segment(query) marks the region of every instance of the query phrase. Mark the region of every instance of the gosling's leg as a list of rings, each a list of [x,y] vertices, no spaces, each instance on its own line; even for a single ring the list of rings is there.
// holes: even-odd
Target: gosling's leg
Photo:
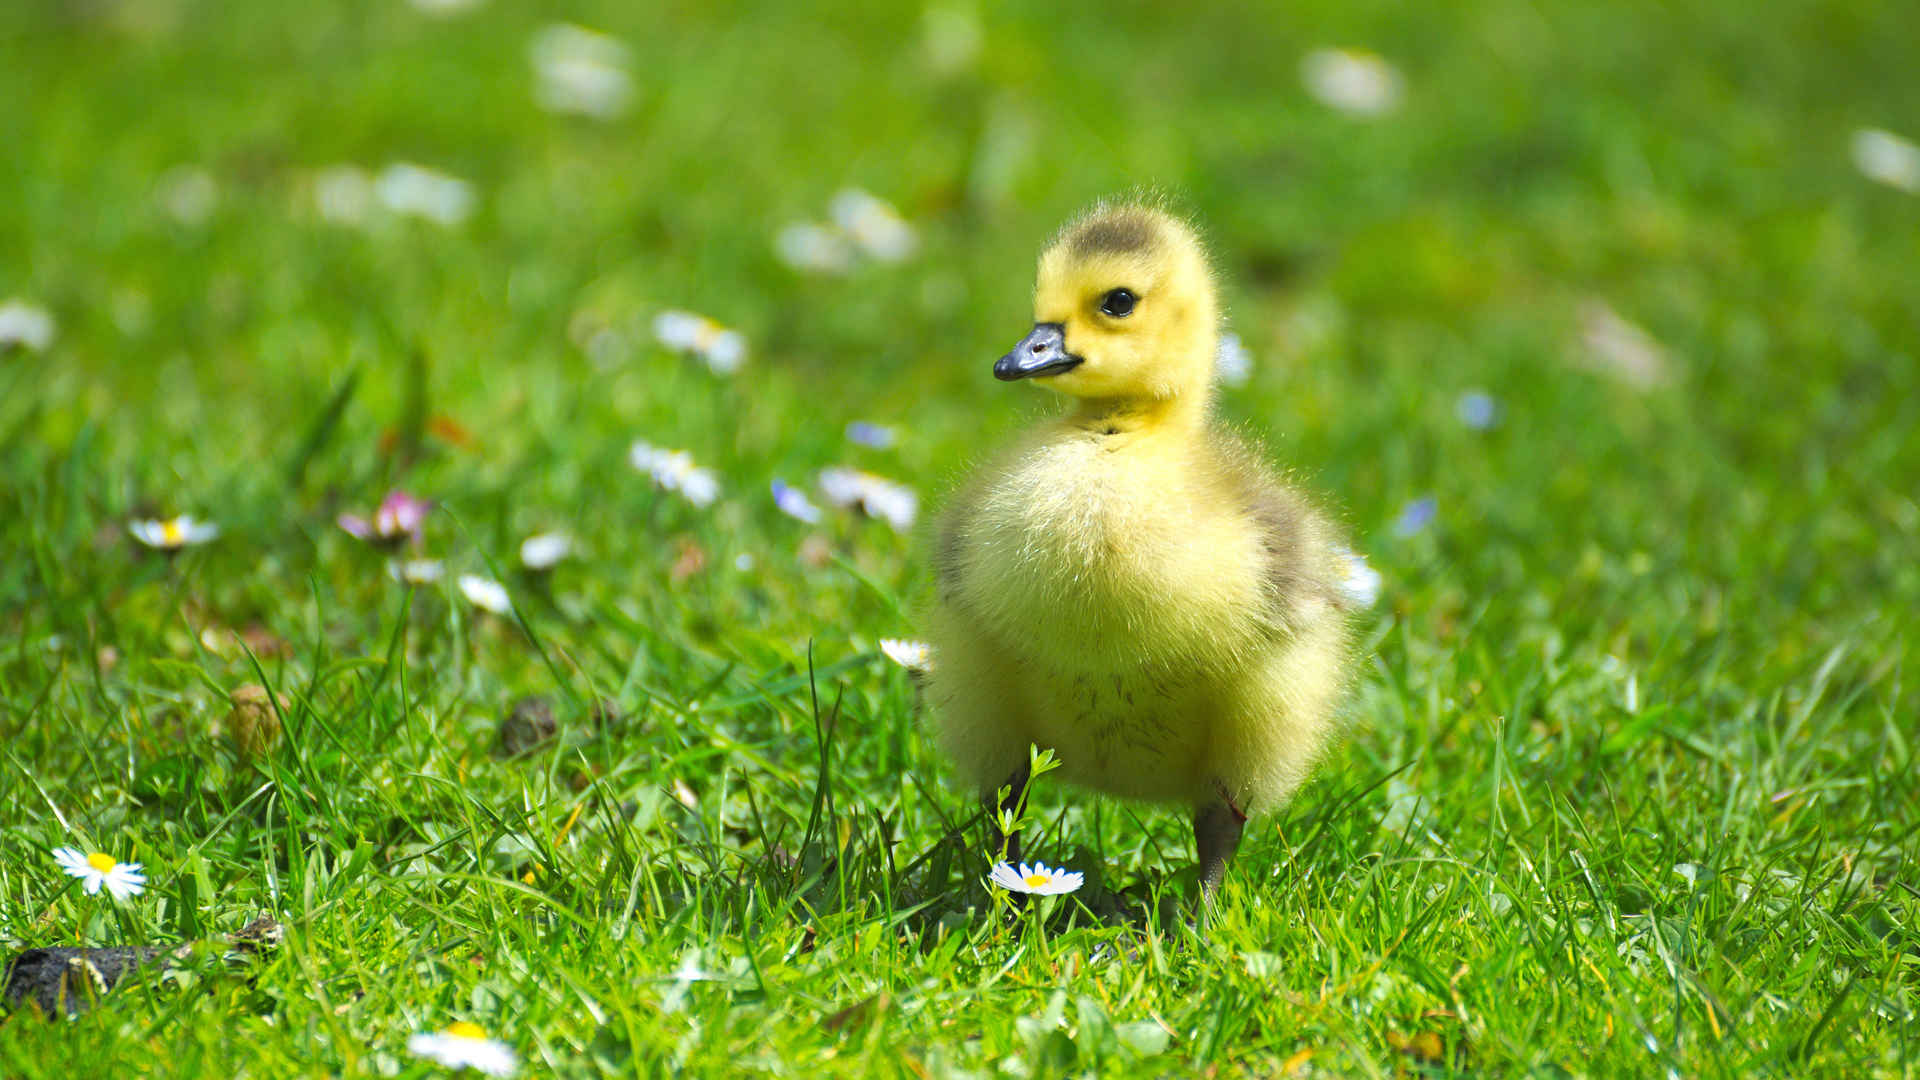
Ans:
[[[1021,849],[1018,829],[1001,835],[999,822],[1002,811],[1018,813],[1031,775],[1029,765],[1022,763],[1007,780],[1008,793],[1005,800],[997,800],[997,789],[986,792],[983,797],[989,820],[989,838],[1000,834],[1004,850],[1003,861],[1016,864],[1020,861]]]
[[[1193,822],[1198,857],[1199,877],[1203,900],[1210,903],[1224,879],[1226,864],[1239,845],[1247,818],[1245,814],[1223,797],[1220,801],[1204,806],[1196,811]]]

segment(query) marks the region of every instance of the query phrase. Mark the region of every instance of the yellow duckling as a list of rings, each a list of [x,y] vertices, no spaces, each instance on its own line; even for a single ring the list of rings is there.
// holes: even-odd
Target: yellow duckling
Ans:
[[[999,380],[1033,379],[1072,398],[1070,411],[1031,430],[969,480],[942,515],[936,553],[938,596],[928,629],[936,658],[927,686],[941,744],[990,802],[1003,785],[1017,803],[1026,782],[1029,743],[1053,749],[1069,782],[1124,797],[1192,805],[1201,884],[1208,897],[1217,889],[1249,815],[1281,806],[1300,785],[1332,731],[1350,663],[1347,579],[1351,559],[1326,519],[1210,417],[1219,312],[1211,269],[1193,229],[1167,213],[1141,205],[1101,205],[1064,229],[1039,258],[1034,329],[993,367]],[[1008,836],[1008,858],[1018,860],[1018,837]]]

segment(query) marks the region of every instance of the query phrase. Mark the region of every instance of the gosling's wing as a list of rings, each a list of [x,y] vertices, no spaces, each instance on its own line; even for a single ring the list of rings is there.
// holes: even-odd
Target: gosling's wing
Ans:
[[[1229,494],[1258,535],[1262,560],[1263,591],[1269,621],[1282,630],[1297,630],[1332,613],[1353,610],[1355,600],[1343,584],[1346,576],[1344,547],[1333,524],[1302,493],[1274,478],[1253,451],[1223,434],[1215,446]]]

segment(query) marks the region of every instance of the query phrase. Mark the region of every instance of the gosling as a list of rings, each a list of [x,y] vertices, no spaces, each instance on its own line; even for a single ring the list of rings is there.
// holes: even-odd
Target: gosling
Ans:
[[[992,810],[1018,805],[1027,782],[1029,744],[1053,750],[1067,782],[1116,796],[1191,806],[1202,896],[1213,899],[1250,815],[1280,807],[1299,787],[1338,725],[1335,714],[1351,668],[1349,575],[1352,559],[1330,523],[1303,494],[1276,479],[1255,452],[1215,423],[1210,412],[1219,317],[1213,273],[1193,228],[1155,207],[1102,204],[1063,229],[1039,258],[1032,331],[992,369],[1000,381],[1034,380],[1070,399],[1067,412],[1026,432],[961,486],[940,519],[936,552],[937,596],[927,629],[937,661],[926,679],[938,740]],[[1007,835],[1004,857],[1019,860],[1018,836]]]

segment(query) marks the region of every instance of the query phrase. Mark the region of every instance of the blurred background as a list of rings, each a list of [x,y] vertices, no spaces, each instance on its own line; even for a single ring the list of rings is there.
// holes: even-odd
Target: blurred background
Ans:
[[[1246,1074],[1275,1076],[1301,1022],[1370,1063],[1405,1058],[1398,1035],[1471,997],[1484,1060],[1633,1074],[1688,1037],[1672,1068],[1797,1071],[1827,1036],[1892,1068],[1912,946],[1911,881],[1913,612],[1920,608],[1920,19],[1912,2],[1245,3],[1201,12],[1152,3],[537,3],[506,0],[6,0],[0,18],[0,777],[0,840],[0,937],[186,941],[274,909],[316,946],[263,984],[288,1010],[239,1041],[218,1009],[192,1013],[207,1046],[304,1063],[315,1024],[343,1057],[402,1041],[417,1016],[498,1014],[584,1051],[610,1037],[563,1004],[590,984],[677,1064],[707,1023],[716,1075],[769,1048],[756,1012],[714,991],[697,1022],[656,1007],[657,974],[778,957],[806,994],[767,999],[792,1043],[840,1052],[823,1011],[889,987],[862,919],[924,901],[930,936],[968,925],[984,870],[948,830],[971,806],[917,732],[915,690],[878,642],[915,634],[932,511],[972,460],[1055,402],[989,367],[1028,328],[1034,256],[1056,227],[1100,197],[1148,190],[1200,224],[1227,292],[1219,412],[1331,505],[1383,580],[1352,710],[1359,724],[1306,797],[1250,834],[1243,944],[1265,958],[1135,988],[1180,1030],[1273,1043]],[[1088,908],[1176,874],[1189,839],[1181,816],[1043,792],[1040,852],[1088,871]],[[67,842],[70,821],[154,874],[147,906],[77,908],[44,852]],[[1044,988],[999,983],[983,1050],[938,1026],[945,1006],[902,1020],[962,1057],[1003,1054]],[[521,916],[529,890],[588,914],[619,893],[647,932],[588,941]],[[433,504],[394,563],[358,536],[393,489]],[[129,527],[182,513],[216,524],[219,538],[164,559]],[[292,695],[285,738],[235,726],[265,681]],[[427,955],[450,937],[505,960],[486,971]],[[571,537],[566,560],[542,566],[520,545],[532,535]],[[940,962],[961,1005],[981,992]]]

